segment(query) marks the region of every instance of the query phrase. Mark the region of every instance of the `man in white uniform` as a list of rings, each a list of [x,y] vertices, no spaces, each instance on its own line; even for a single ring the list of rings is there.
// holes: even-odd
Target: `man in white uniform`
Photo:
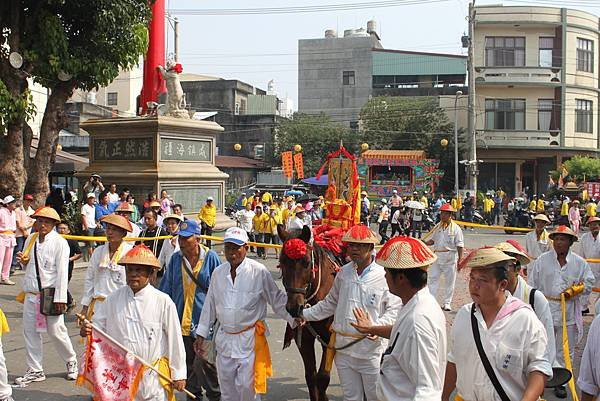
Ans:
[[[545,227],[551,222],[545,214],[538,214],[533,218],[535,225],[535,230],[527,233],[525,237],[525,247],[527,255],[533,260],[535,260],[542,254],[551,250],[552,248],[552,242],[549,237],[549,234]],[[522,266],[526,274],[528,266]]]
[[[77,363],[77,358],[68,334],[63,315],[66,310],[68,279],[69,247],[67,241],[54,231],[55,225],[61,221],[57,212],[50,207],[42,207],[31,216],[36,220],[34,227],[36,232],[28,237],[24,247],[25,251],[30,250],[29,254],[25,255],[22,251],[17,254],[18,261],[25,266],[25,275],[23,279],[23,290],[26,294],[24,302],[23,317],[23,333],[25,341],[27,371],[24,376],[19,377],[14,381],[18,384],[26,384],[45,380],[42,364],[43,355],[42,346],[42,333],[47,333],[59,355],[67,365],[67,380],[75,380],[78,374]],[[56,312],[61,314],[57,316],[45,316],[40,313],[40,294],[41,288],[55,288],[54,305]]]
[[[597,363],[600,359],[600,315],[597,315],[591,325],[588,333],[587,342],[582,357],[579,375],[577,383],[582,392],[582,401],[593,401],[596,397],[600,397],[600,365]]]
[[[583,234],[581,238],[581,256],[585,259],[600,259],[600,238],[598,234],[600,231],[600,217],[592,216],[587,221],[587,226],[589,227],[590,231]],[[600,263],[589,263],[589,265],[595,278],[594,288],[600,287]],[[583,313],[589,313],[589,307],[591,295],[586,299],[585,299],[583,307],[584,308]],[[595,311],[596,315],[600,315],[600,311],[597,306]],[[596,305],[600,307],[600,304]]]
[[[441,276],[444,276],[445,286],[442,302],[440,303],[443,310],[450,311],[455,284],[458,263],[462,258],[464,242],[462,229],[458,225],[452,221],[452,217],[456,211],[450,204],[446,203],[440,206],[440,215],[441,221],[425,237],[425,243],[431,246],[438,257],[431,267],[428,271],[428,283],[429,289],[434,297],[436,297],[440,283]]]
[[[126,266],[127,284],[108,295],[102,308],[95,315],[94,324],[138,356],[157,367],[168,364],[171,378],[175,382],[174,388],[179,391],[184,391],[186,379],[185,351],[176,308],[170,297],[149,284],[155,270],[160,268],[159,262],[150,249],[143,245],[139,245],[132,248],[119,260],[119,264]],[[155,372],[146,369],[134,398],[135,401],[168,401],[167,391],[171,389],[171,385],[162,386]],[[80,333],[83,338],[91,334],[91,324],[82,325]]]
[[[391,339],[390,345],[383,354],[377,389],[378,399],[382,401],[437,400],[441,399],[446,363],[446,319],[437,302],[427,288],[427,269],[438,258],[422,241],[409,237],[397,237],[390,240],[377,254],[376,262],[385,268],[385,276],[391,293],[401,298],[403,302],[393,326],[375,326],[367,313],[360,309],[355,310],[357,323],[352,325],[363,334],[376,335]]]
[[[495,248],[499,249],[509,256],[515,258],[516,262],[508,267],[507,276],[508,282],[507,289],[514,297],[531,306],[538,318],[544,326],[548,338],[547,353],[547,358],[551,364],[554,364],[556,357],[556,349],[553,320],[548,301],[542,292],[530,286],[523,278],[520,274],[521,267],[530,263],[531,259],[509,242],[502,242],[495,245]]]
[[[220,326],[215,336],[217,372],[220,385],[222,401],[245,401],[260,400],[260,393],[266,393],[266,378],[269,374],[264,372],[264,368],[270,366],[270,358],[266,337],[268,333],[265,322],[268,303],[276,315],[288,322],[294,328],[296,323],[286,310],[287,294],[278,288],[267,268],[258,262],[246,257],[248,237],[246,231],[237,227],[227,229],[224,240],[224,251],[227,262],[220,265],[214,270],[196,331],[197,339],[193,346],[199,357],[206,359],[208,342],[205,340],[216,320]],[[255,344],[260,345],[263,353],[255,353]],[[255,377],[263,377],[263,382],[255,381]]]
[[[393,325],[402,300],[390,293],[386,282],[384,268],[376,263],[373,254],[374,245],[378,242],[377,235],[364,225],[358,225],[353,227],[341,238],[348,246],[347,254],[352,261],[342,267],[335,278],[333,286],[324,300],[302,311],[302,319],[309,321],[317,321],[335,316],[331,327],[336,349],[342,347],[362,336],[351,323],[354,319],[354,308],[360,308],[366,311],[376,325]],[[380,359],[387,343],[383,338],[369,340],[365,338],[354,345],[336,352],[334,361],[336,365],[345,401],[362,401],[364,395],[367,401],[378,401],[376,387],[379,374]]]
[[[252,210],[252,206],[251,201],[245,204],[245,208],[237,212],[235,216],[239,224],[239,227],[246,231],[249,238],[251,242],[254,241],[252,232],[253,226],[253,219],[256,213]],[[253,250],[251,247],[250,251],[253,252]]]
[[[121,287],[126,285],[126,280],[125,267],[117,263],[133,246],[133,243],[123,241],[128,232],[131,232],[131,224],[125,217],[115,214],[111,214],[104,217],[102,220],[106,227],[106,231],[107,243],[96,248],[93,253],[88,266],[84,283],[84,294],[81,302],[82,306],[81,314],[85,316],[88,320],[92,320],[93,315],[101,309],[104,301],[108,295]]]
[[[296,205],[294,211],[295,215],[289,218],[287,225],[287,230],[301,230],[305,226],[312,227],[312,221],[309,215],[306,214],[304,207],[300,205]]]
[[[169,234],[173,236],[172,238],[164,241],[158,258],[161,265],[161,270],[164,274],[172,256],[176,252],[180,251],[178,239],[178,234],[180,230],[180,226],[183,221],[183,217],[177,214],[169,214],[164,217],[164,222],[166,227]]]
[[[442,401],[448,401],[451,393],[456,389],[458,395],[465,401],[474,401],[479,400],[492,401],[501,400],[498,392],[503,391],[509,400],[536,401],[543,392],[547,378],[552,376],[551,363],[546,359],[547,337],[542,324],[528,305],[506,292],[508,264],[516,260],[495,248],[483,248],[475,251],[469,257],[466,266],[470,271],[469,291],[474,302],[463,306],[457,313],[450,334],[448,344],[449,352]],[[490,368],[502,388],[495,389],[482,361],[484,355],[489,362]],[[480,339],[483,355],[479,354],[476,338]]]
[[[553,244],[553,250],[542,254],[533,264],[528,273],[528,281],[531,286],[542,291],[548,300],[553,318],[557,356],[556,361],[560,367],[566,367],[564,358],[562,330],[563,324],[560,298],[561,293],[581,283],[585,286],[581,292],[566,300],[566,323],[570,357],[573,362],[575,343],[580,341],[583,335],[582,304],[582,299],[590,294],[595,279],[587,261],[571,251],[571,246],[578,239],[576,234],[569,228],[561,225],[553,232],[548,235]],[[555,395],[560,398],[566,398],[566,391],[564,387],[555,387]]]

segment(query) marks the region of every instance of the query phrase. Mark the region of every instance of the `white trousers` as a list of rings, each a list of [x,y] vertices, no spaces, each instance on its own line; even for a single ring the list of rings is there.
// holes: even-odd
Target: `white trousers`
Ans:
[[[25,298],[23,313],[23,332],[25,340],[26,356],[26,361],[28,368],[37,371],[43,371],[42,363],[43,359],[42,333],[36,332],[36,311],[39,306],[36,301],[36,296],[28,293]],[[58,316],[47,316],[47,333],[60,357],[66,362],[76,361],[77,357],[69,337],[67,329],[64,322],[64,315]]]
[[[377,401],[377,383],[380,373],[380,362],[379,357],[368,359],[360,359],[337,351],[334,359],[343,393],[343,401]]]
[[[222,356],[221,354],[217,354],[216,364],[217,366],[217,372],[220,388],[222,401],[260,401],[261,397],[255,393],[254,384],[254,354],[246,358],[241,359]]]
[[[12,396],[12,387],[8,383],[8,377],[6,365],[6,360],[3,353],[3,348],[1,340],[0,342],[0,399],[4,399]]]
[[[455,261],[448,263],[440,263],[436,261],[428,270],[428,286],[431,294],[437,299],[437,294],[440,283],[440,279],[443,275],[445,283],[441,305],[450,305],[452,300],[455,286],[457,266]]]
[[[565,362],[562,341],[562,326],[554,326],[555,341],[556,347],[556,364],[560,367],[565,367]],[[577,328],[575,324],[571,325],[567,325],[567,334],[569,342],[569,350],[571,361],[573,368],[575,363],[574,358],[574,349],[577,339]]]

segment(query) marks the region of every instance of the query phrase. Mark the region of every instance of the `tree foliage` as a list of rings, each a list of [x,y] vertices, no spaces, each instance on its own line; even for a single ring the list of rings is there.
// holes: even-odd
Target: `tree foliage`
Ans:
[[[0,2],[0,110],[3,116],[1,123],[8,135],[0,136],[0,182],[0,192],[18,194],[22,193],[25,181],[29,177],[28,185],[38,200],[43,198],[47,189],[47,175],[54,160],[59,131],[66,126],[65,103],[75,88],[87,90],[110,83],[120,71],[129,69],[138,63],[147,46],[147,28],[151,15],[148,0],[5,0]],[[26,121],[33,113],[28,86],[28,78],[48,88],[50,93],[41,126],[38,148],[32,169],[27,169],[29,162],[30,130]],[[17,70],[10,65],[8,57],[11,52],[17,52],[24,58],[23,66]],[[18,153],[26,156],[19,158]]]
[[[590,181],[600,178],[600,159],[586,156],[575,156],[564,162],[564,164],[568,172],[569,177],[574,181],[584,181],[582,180]]]
[[[296,113],[293,119],[287,120],[281,124],[276,135],[276,159],[281,157],[281,152],[293,150],[295,145],[298,144],[302,146],[303,160],[305,176],[311,176],[316,174],[329,153],[338,149],[342,141],[344,145],[351,153],[358,150],[356,134],[346,126],[331,121],[329,117],[323,114],[319,115],[309,115]]]

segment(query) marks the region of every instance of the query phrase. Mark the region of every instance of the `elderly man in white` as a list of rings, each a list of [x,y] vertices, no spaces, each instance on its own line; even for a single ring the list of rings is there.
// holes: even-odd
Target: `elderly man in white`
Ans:
[[[444,314],[427,288],[427,270],[437,257],[423,242],[414,238],[401,236],[392,239],[377,253],[376,262],[385,268],[385,276],[391,293],[401,298],[403,302],[393,326],[375,326],[366,312],[361,309],[355,309],[357,323],[352,325],[362,333],[391,339],[391,344],[383,354],[377,389],[379,401],[413,401],[439,400],[442,394],[446,359],[446,320]]]
[[[536,401],[543,392],[547,378],[552,376],[552,367],[546,356],[547,338],[544,327],[528,305],[513,296],[507,291],[507,272],[510,263],[514,263],[515,259],[495,248],[482,248],[471,253],[465,267],[470,269],[469,291],[474,302],[463,306],[457,313],[450,334],[448,343],[449,351],[442,401],[447,401],[455,388],[459,397],[465,401],[475,401],[479,400],[494,401],[504,399],[530,401]],[[499,385],[495,386],[492,378],[496,379]]]
[[[600,231],[600,218],[595,216],[588,218],[587,223],[586,223],[590,230],[589,232],[584,233],[581,237],[581,256],[585,259],[600,259],[600,236],[598,235]],[[590,261],[589,265],[595,278],[594,288],[600,288],[600,263],[591,263]],[[591,293],[585,301],[583,306],[584,310],[583,313],[589,312],[589,308]],[[595,308],[596,315],[600,315],[600,296]]]
[[[569,298],[566,303],[566,325],[570,356],[573,361],[575,343],[581,340],[583,333],[583,324],[582,315],[583,299],[588,296],[591,291],[595,279],[587,261],[571,251],[571,247],[578,237],[570,228],[561,225],[553,232],[548,235],[553,244],[553,250],[542,254],[531,266],[528,273],[528,281],[531,286],[542,291],[549,301],[551,313],[553,318],[557,355],[556,361],[561,367],[565,367],[562,331],[563,324],[560,298],[562,293],[575,285],[584,284],[582,292]],[[560,398],[566,398],[566,391],[564,387],[555,387],[555,394]]]
[[[386,281],[384,268],[375,262],[373,254],[374,245],[379,241],[376,234],[363,224],[352,227],[341,239],[348,245],[348,255],[352,261],[343,266],[335,278],[333,286],[326,298],[313,306],[302,311],[302,319],[309,321],[316,321],[335,316],[332,325],[335,347],[340,348],[361,337],[361,333],[351,324],[354,320],[354,308],[364,309],[376,325],[393,325],[402,301],[390,292]],[[335,361],[345,401],[362,401],[365,395],[367,401],[378,401],[376,389],[379,375],[380,358],[388,341],[382,338],[364,339],[353,345],[335,352]]]
[[[525,237],[525,247],[527,255],[533,260],[537,259],[542,254],[551,250],[552,248],[552,242],[549,237],[549,234],[545,227],[551,222],[545,214],[538,214],[533,218],[535,226],[534,230],[527,233]],[[526,269],[530,266],[523,266],[526,274]]]

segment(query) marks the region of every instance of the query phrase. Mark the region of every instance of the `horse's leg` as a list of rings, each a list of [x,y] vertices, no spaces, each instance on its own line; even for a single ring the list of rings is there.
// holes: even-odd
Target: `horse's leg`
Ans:
[[[328,401],[327,393],[327,389],[329,385],[330,381],[330,373],[325,371],[326,356],[326,352],[327,348],[324,346],[322,346],[322,356],[318,371],[316,375],[315,383],[317,391],[319,401]],[[323,340],[327,343],[329,343],[330,335],[329,329],[332,319],[327,319],[329,320],[319,322],[316,328],[316,330]]]
[[[305,373],[305,378],[310,398],[311,401],[321,401],[318,397],[317,390],[315,383],[315,378],[317,373],[316,368],[316,359],[314,345],[315,338],[309,333],[307,329],[302,329],[302,336],[301,347],[298,348],[303,361]],[[293,341],[297,341],[295,337]]]

